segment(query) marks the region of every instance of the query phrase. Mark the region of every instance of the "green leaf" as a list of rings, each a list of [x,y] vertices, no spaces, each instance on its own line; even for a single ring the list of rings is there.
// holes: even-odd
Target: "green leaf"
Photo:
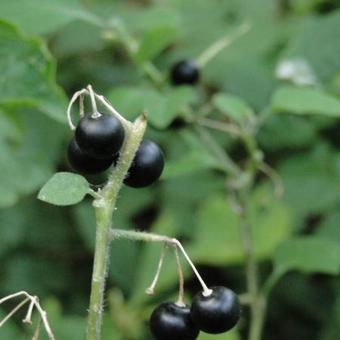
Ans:
[[[308,147],[318,140],[317,130],[313,123],[309,120],[306,120],[305,117],[290,114],[288,115],[272,115],[266,119],[259,132],[258,137],[261,147],[268,151],[276,151],[281,149],[290,148],[294,149]]]
[[[47,313],[49,322],[51,325],[54,334],[57,339],[71,340],[74,339],[81,339],[85,337],[85,331],[86,323],[83,317],[75,314],[69,314],[63,313],[61,304],[56,298],[50,297],[42,302],[43,307]],[[46,339],[43,336],[42,339]]]
[[[90,190],[89,184],[85,178],[77,174],[64,172],[60,172],[55,174],[43,187],[38,194],[38,198],[41,200],[51,204],[63,206],[72,205],[82,201],[86,194],[88,194]]]
[[[325,238],[340,242],[340,227],[339,229],[340,221],[340,211],[333,211],[324,218],[316,230],[315,234],[319,237],[321,238]]]
[[[327,85],[339,72],[340,66],[340,61],[338,57],[340,50],[339,38],[340,34],[340,27],[339,23],[340,17],[340,10],[335,10],[327,15],[320,16],[314,15],[305,19],[304,24],[294,35],[285,51],[283,51],[283,58],[294,59],[304,59],[316,75],[319,81]]]
[[[165,180],[169,178],[186,175],[186,174],[199,171],[199,170],[209,168],[218,168],[218,164],[214,157],[207,153],[203,152],[199,153],[199,152],[194,151],[189,153],[184,157],[168,162],[166,162],[164,171],[162,175],[162,179]]]
[[[244,256],[240,238],[240,229],[239,220],[226,198],[220,195],[216,195],[208,198],[204,204],[200,207],[197,219],[197,224],[192,243],[188,248],[189,253],[195,261],[205,264],[220,265],[224,265],[227,263],[237,263],[241,262]],[[265,187],[260,187],[252,196],[250,202],[250,215],[249,220],[251,224],[254,242],[254,247],[257,258],[264,259],[270,257],[273,251],[279,243],[289,235],[292,225],[290,211],[282,202],[274,199],[269,188]]]
[[[238,333],[235,329],[232,329],[232,330],[222,334],[209,334],[202,332],[201,331],[197,339],[200,340],[240,340],[240,337]]]
[[[15,3],[10,1],[4,1],[0,2],[0,18],[6,20],[10,21],[16,24],[24,31],[28,33],[48,33],[54,31],[73,20],[79,19],[88,21],[96,24],[99,20],[92,14],[81,7],[80,1],[76,0],[60,0],[56,1],[52,0],[17,0]]]
[[[339,273],[340,265],[340,249],[338,243],[332,240],[322,238],[315,236],[308,237],[300,237],[285,241],[279,245],[274,254],[274,260],[275,270],[282,273],[292,270],[296,270],[305,273],[321,273],[337,275]]]
[[[161,26],[159,27],[155,27],[151,30],[146,33],[142,40],[137,53],[135,57],[138,62],[143,62],[151,60],[157,56],[161,52],[171,43],[175,40],[178,34],[177,28],[173,26]]]
[[[283,183],[285,189],[284,194],[284,200],[291,208],[295,213],[296,217],[303,218],[310,214],[318,214],[326,212],[337,206],[340,201],[340,188],[338,184],[340,179],[340,174],[337,167],[337,159],[328,146],[320,143],[317,147],[308,152],[302,153],[291,157],[280,164],[278,171]]]
[[[4,339],[16,339],[21,340],[19,339],[24,339],[24,335],[20,333],[20,332],[14,320],[9,319],[6,323],[7,324],[2,325],[1,330],[1,337]],[[6,311],[0,310],[0,319],[3,320],[7,315]]]
[[[59,158],[61,150],[63,146],[61,142],[64,131],[59,123],[52,120],[45,115],[35,110],[21,110],[17,112],[8,111],[8,113],[3,112],[0,108],[0,182],[1,188],[0,203],[0,207],[8,207],[14,204],[23,196],[29,195],[39,189],[44,183],[55,171],[55,164]]]
[[[237,96],[223,93],[219,93],[214,96],[212,100],[215,107],[233,121],[242,125],[243,125],[250,119],[251,119],[254,113],[247,103],[241,98]]]
[[[197,97],[194,90],[192,88],[186,87],[171,89],[168,93],[162,94],[150,88],[125,87],[121,87],[109,93],[109,99],[123,115],[131,119],[135,118],[139,114],[146,110],[148,121],[157,128],[162,129],[166,128],[177,116],[181,115],[186,106],[191,104],[196,101]]]
[[[66,106],[66,99],[63,93],[56,83],[55,74],[55,63],[43,42],[35,38],[27,37],[21,34],[12,26],[4,22],[0,21],[0,72],[2,76],[2,81],[0,84],[0,106],[5,110],[31,107],[39,110],[54,119],[60,122],[66,122],[64,110]]]
[[[39,296],[43,296],[47,294],[51,291],[59,291],[72,284],[72,278],[67,274],[71,269],[64,263],[48,257],[43,258],[37,255],[33,255],[32,252],[26,252],[17,250],[6,263],[5,267],[6,273],[6,277],[3,277],[2,284],[3,294],[11,294],[17,291],[25,290],[29,292],[33,292]],[[47,246],[45,250],[49,249]]]
[[[150,120],[155,127],[161,128],[165,128],[178,116],[182,116],[187,107],[188,106],[196,102],[197,98],[197,94],[193,88],[185,86],[181,86],[173,89],[165,96],[164,103],[164,108],[161,114],[150,115]]]
[[[287,86],[279,89],[275,92],[271,102],[271,110],[274,112],[284,112],[298,114],[317,114],[335,117],[340,117],[340,100],[318,89],[305,87],[299,87]]]
[[[122,86],[111,91],[108,95],[108,99],[112,102],[119,112],[127,118],[131,120],[136,118],[140,114],[144,111],[146,111],[148,115],[148,119],[150,119],[150,116],[160,115],[163,109],[164,101],[163,96],[156,91],[150,88],[146,87],[143,88],[139,87]]]

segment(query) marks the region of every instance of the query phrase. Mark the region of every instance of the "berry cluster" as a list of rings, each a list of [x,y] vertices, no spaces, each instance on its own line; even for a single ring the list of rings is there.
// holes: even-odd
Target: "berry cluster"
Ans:
[[[71,166],[75,171],[85,174],[96,174],[107,170],[112,164],[116,164],[118,160],[120,151],[123,145],[125,137],[125,131],[123,125],[117,118],[112,115],[106,114],[99,114],[93,115],[87,114],[79,122],[76,128],[74,137],[70,142],[68,148],[68,159]],[[141,142],[137,151],[127,176],[124,181],[127,186],[138,188],[150,185],[160,177],[164,167],[164,159],[163,154],[158,145],[148,139]]]
[[[231,290],[220,286],[212,287],[210,295],[206,295],[201,292],[194,297],[191,307],[168,302],[160,304],[153,312],[150,319],[150,329],[156,340],[170,340],[174,339],[181,340],[193,340],[198,337],[199,331],[203,331],[207,333],[214,334],[222,333],[228,331],[236,325],[240,317],[240,304],[237,295]]]

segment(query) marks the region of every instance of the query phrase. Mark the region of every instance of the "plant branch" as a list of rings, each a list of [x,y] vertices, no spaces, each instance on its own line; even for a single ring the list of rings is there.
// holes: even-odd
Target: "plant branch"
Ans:
[[[107,274],[109,259],[110,242],[111,240],[110,231],[113,212],[115,211],[116,200],[121,187],[132,162],[135,154],[143,137],[146,126],[146,120],[143,114],[131,125],[125,125],[126,138],[120,154],[119,161],[109,177],[108,182],[100,193],[101,197],[95,200],[93,204],[95,208],[97,228],[96,229],[96,238],[91,290],[89,311],[87,327],[87,340],[100,340],[102,319],[103,317],[103,308],[105,284]]]
[[[229,46],[237,39],[241,36],[249,31],[251,27],[250,23],[244,23],[240,26],[239,26],[237,30],[226,36],[219,39],[215,42],[202,53],[196,60],[197,65],[201,68],[202,68],[210,61],[219,53],[224,49]]]
[[[156,242],[163,242],[173,246],[176,246],[181,252],[192,269],[194,273],[199,281],[203,289],[203,295],[208,296],[211,294],[212,290],[208,288],[189,256],[182,245],[177,239],[168,237],[169,236],[160,235],[152,233],[137,231],[126,230],[116,229],[111,229],[111,238],[114,239],[119,239],[119,238],[137,241]]]
[[[216,157],[221,161],[222,165],[226,172],[227,173],[233,177],[237,177],[241,174],[241,170],[238,166],[228,155],[225,151],[215,140],[211,135],[205,128],[196,126],[195,129],[196,131],[199,135],[202,140]]]
[[[228,133],[234,136],[240,136],[241,133],[237,126],[230,124],[225,123],[211,119],[202,117],[202,118],[197,119],[197,121],[196,121],[199,125],[207,127],[216,130]]]

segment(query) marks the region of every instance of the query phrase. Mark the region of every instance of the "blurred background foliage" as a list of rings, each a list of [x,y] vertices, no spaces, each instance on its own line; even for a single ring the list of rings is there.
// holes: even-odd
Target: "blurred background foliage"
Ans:
[[[119,111],[131,120],[144,109],[148,109],[149,125],[147,135],[162,145],[167,162],[163,180],[149,188],[140,190],[122,188],[114,223],[121,228],[136,228],[174,236],[181,238],[209,284],[224,284],[239,293],[245,292],[244,263],[237,218],[227,200],[224,177],[218,164],[207,148],[184,120],[188,104],[195,110],[210,103],[222,109],[226,94],[233,95],[264,118],[256,137],[267,161],[280,174],[285,190],[281,199],[275,199],[270,181],[264,176],[259,176],[250,200],[256,256],[260,262],[260,280],[267,277],[273,266],[286,273],[271,293],[263,339],[318,340],[335,340],[340,338],[340,152],[340,57],[340,1],[336,0],[158,0],[0,0],[0,259],[0,297],[23,289],[38,295],[47,311],[58,340],[84,339],[85,320],[89,294],[95,224],[90,199],[74,207],[61,208],[50,206],[36,199],[37,192],[55,171],[69,171],[64,151],[71,134],[66,123],[65,112],[68,97],[91,82],[97,92],[105,94]],[[138,244],[121,240],[114,243],[112,248],[103,339],[151,339],[147,327],[148,316],[155,303],[175,298],[177,279],[173,258],[168,257],[156,295],[151,298],[143,294],[156,269],[160,246],[152,244]],[[152,61],[165,76],[175,61],[184,58],[195,58],[216,40],[231,33],[243,22],[251,22],[251,30],[222,52],[203,69],[200,84],[192,88],[166,86],[162,92],[148,80]],[[212,132],[220,144],[240,165],[247,155],[240,142],[224,133]],[[34,330],[29,327],[22,328],[19,317],[7,323],[0,331],[0,339],[28,339]],[[219,339],[239,340],[245,337],[248,325],[246,309],[238,330],[221,336],[200,335],[199,340]],[[186,283],[188,297],[200,289],[187,267]],[[11,309],[10,304],[2,307],[1,316]],[[93,183],[100,183],[102,178],[92,178]],[[137,49],[133,56],[129,52],[135,45]]]

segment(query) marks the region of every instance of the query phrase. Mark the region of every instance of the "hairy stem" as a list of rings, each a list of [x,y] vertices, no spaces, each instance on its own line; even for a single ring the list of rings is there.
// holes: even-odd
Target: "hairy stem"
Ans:
[[[249,340],[258,340],[262,339],[262,335],[263,325],[265,320],[266,308],[266,299],[262,296],[257,296],[256,300],[251,304],[251,316],[252,314],[251,324],[248,337]]]
[[[96,214],[96,224],[97,222],[94,260],[91,289],[89,312],[87,326],[87,340],[100,340],[102,319],[103,317],[103,308],[105,284],[109,260],[109,254],[111,238],[111,232],[112,216],[115,208],[117,197],[124,179],[133,160],[134,156],[143,137],[146,126],[146,121],[144,116],[140,116],[126,133],[126,137],[117,166],[114,169],[106,185],[100,194],[100,197],[94,201],[94,205]]]

